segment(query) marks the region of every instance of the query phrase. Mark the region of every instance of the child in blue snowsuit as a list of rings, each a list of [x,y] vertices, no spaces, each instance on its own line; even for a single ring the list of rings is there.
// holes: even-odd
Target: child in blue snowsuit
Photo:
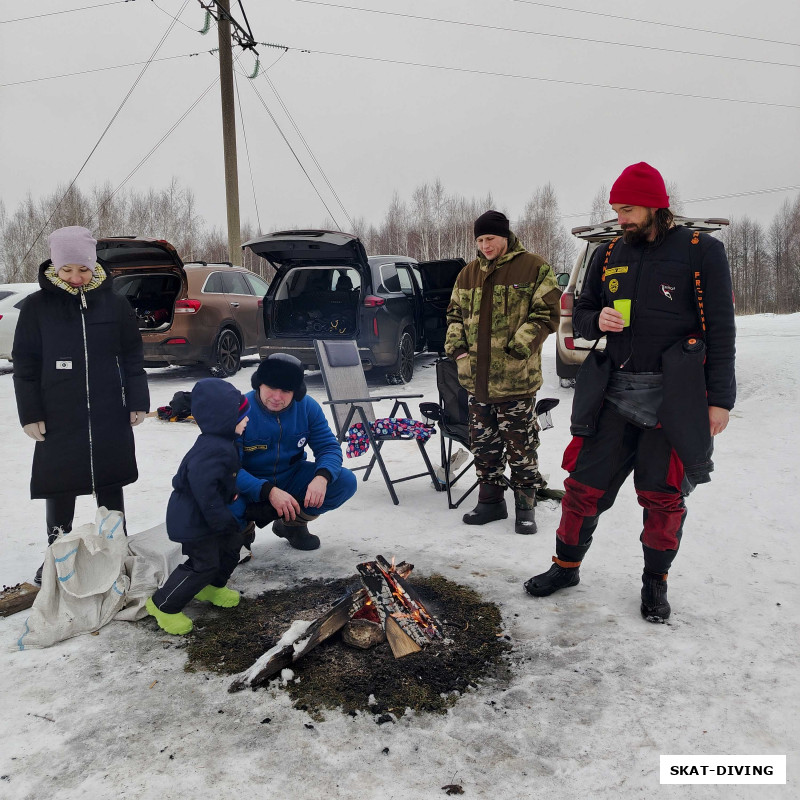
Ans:
[[[239,593],[225,587],[238,562],[242,541],[241,526],[229,508],[236,497],[236,477],[241,466],[236,441],[247,426],[249,402],[234,386],[216,377],[198,381],[191,394],[192,414],[202,432],[183,459],[173,481],[173,490],[167,509],[167,531],[170,539],[180,543],[187,560],[172,572],[165,583],[146,603],[147,610],[167,633],[184,635],[192,629],[192,621],[181,610],[194,598],[222,607],[233,607],[239,604]]]

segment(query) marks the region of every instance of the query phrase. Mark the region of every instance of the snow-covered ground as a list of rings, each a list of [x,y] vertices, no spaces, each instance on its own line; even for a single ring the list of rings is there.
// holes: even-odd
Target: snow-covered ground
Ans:
[[[719,798],[796,797],[800,722],[798,555],[800,428],[797,423],[800,315],[739,318],[738,359],[739,399],[728,430],[717,440],[713,481],[692,495],[682,548],[669,577],[673,617],[665,627],[647,623],[639,617],[640,513],[630,481],[600,525],[578,587],[540,600],[525,595],[521,583],[550,564],[558,508],[538,507],[538,535],[516,536],[511,520],[470,528],[423,479],[398,485],[401,505],[394,507],[378,475],[363,484],[347,508],[314,523],[324,545],[313,554],[294,551],[268,531],[259,533],[252,562],[236,570],[231,583],[251,597],[261,590],[292,585],[300,579],[352,575],[356,563],[379,553],[412,561],[421,573],[437,572],[474,588],[500,606],[513,644],[514,680],[506,690],[488,686],[465,696],[444,716],[405,716],[393,725],[330,711],[321,723],[294,709],[280,688],[228,695],[229,678],[184,673],[185,652],[170,637],[142,624],[119,622],[44,650],[11,651],[27,614],[0,619],[3,735],[0,739],[0,799],[230,797],[399,799],[443,798],[445,784],[461,784],[467,798]],[[3,511],[0,580],[8,586],[31,578],[43,555],[43,503],[27,499],[32,445],[17,423],[10,369],[0,369],[0,494]],[[197,433],[195,427],[148,420],[135,430],[141,479],[125,493],[131,533],[162,522],[173,472]],[[660,754],[788,754],[787,786],[659,786]],[[567,442],[571,391],[557,388],[552,339],[546,344],[544,395],[562,398],[553,415],[557,427],[542,434],[540,460],[554,487],[561,485],[560,456]],[[177,389],[189,389],[203,372],[179,368],[149,372],[153,406],[166,404]],[[417,377],[405,390],[435,400],[435,376],[430,357],[419,357]],[[396,471],[411,467],[417,456],[414,445],[391,447]],[[256,362],[251,360],[231,382],[246,390]],[[75,522],[93,519],[92,502],[82,497]],[[308,377],[311,395],[324,399],[319,375]],[[204,610],[196,603],[187,612],[197,618]]]

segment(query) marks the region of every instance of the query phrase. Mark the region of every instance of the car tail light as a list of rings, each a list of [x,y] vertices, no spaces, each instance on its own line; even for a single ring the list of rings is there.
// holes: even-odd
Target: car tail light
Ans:
[[[564,337],[564,345],[566,349],[571,350],[575,350],[574,337]]]
[[[181,299],[175,302],[175,313],[196,313],[200,308],[202,304],[199,300],[191,299]]]
[[[371,295],[367,295],[364,299],[364,306],[368,308],[383,306],[385,303],[385,299],[377,296]]]
[[[189,344],[185,338],[173,338],[168,340],[165,344],[170,345],[182,345]]]
[[[257,301],[257,306],[259,309],[263,308],[263,298],[259,298]]]
[[[574,301],[574,294],[570,292],[566,292],[562,294],[560,301],[560,307],[562,316],[572,316]]]
[[[377,339],[379,335],[378,328],[378,324],[377,317],[373,317],[373,329],[374,335]]]

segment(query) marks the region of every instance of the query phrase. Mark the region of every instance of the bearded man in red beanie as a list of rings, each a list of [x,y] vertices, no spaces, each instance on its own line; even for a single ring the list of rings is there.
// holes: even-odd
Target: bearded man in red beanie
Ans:
[[[662,175],[645,162],[627,167],[612,186],[609,200],[624,235],[594,253],[572,318],[576,332],[590,341],[606,336],[605,352],[592,351],[577,377],[571,428],[574,437],[565,452],[562,465],[568,472],[552,567],[524,583],[528,594],[541,597],[579,583],[579,568],[591,544],[600,514],[612,505],[623,482],[633,471],[638,503],[644,508],[641,537],[644,559],[641,596],[641,615],[650,622],[665,622],[672,612],[667,597],[667,574],[679,548],[686,512],[684,500],[697,484],[711,480],[713,437],[725,430],[736,397],[734,308],[730,271],[722,242],[710,236],[675,225]]]

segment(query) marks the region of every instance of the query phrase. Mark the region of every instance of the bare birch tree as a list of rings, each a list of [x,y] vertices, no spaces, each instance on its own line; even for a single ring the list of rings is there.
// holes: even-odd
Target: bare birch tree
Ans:
[[[515,231],[527,249],[541,256],[558,272],[567,271],[571,266],[574,250],[569,234],[561,221],[555,189],[551,183],[547,183],[543,187],[537,188],[533,195],[524,208],[523,215],[517,223]]]
[[[604,184],[599,188],[592,201],[589,223],[593,225],[601,223],[614,218],[614,214],[608,202],[609,194],[608,185]]]

